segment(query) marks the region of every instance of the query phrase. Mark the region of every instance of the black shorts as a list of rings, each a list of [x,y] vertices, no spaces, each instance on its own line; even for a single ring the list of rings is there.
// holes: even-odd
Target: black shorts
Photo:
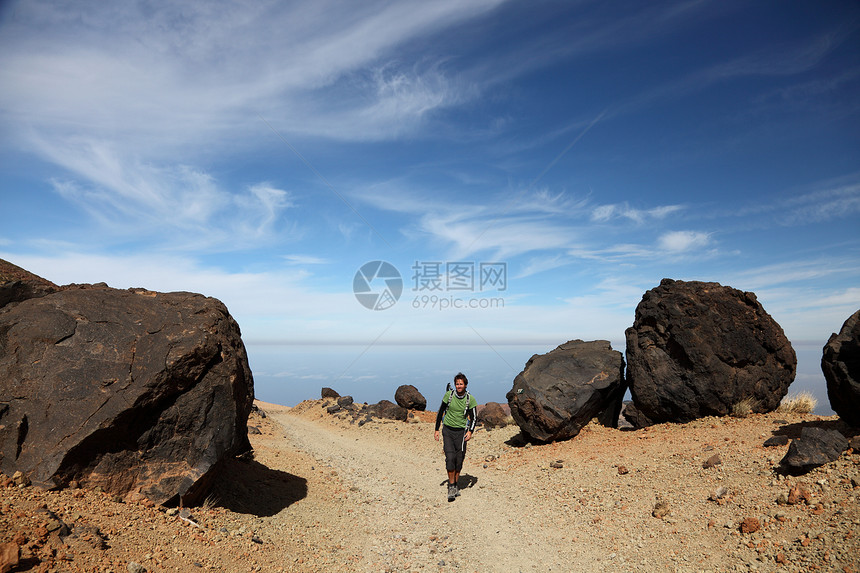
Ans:
[[[445,455],[446,465],[446,471],[461,471],[466,451],[465,428],[457,429],[443,425],[442,429],[443,447]]]

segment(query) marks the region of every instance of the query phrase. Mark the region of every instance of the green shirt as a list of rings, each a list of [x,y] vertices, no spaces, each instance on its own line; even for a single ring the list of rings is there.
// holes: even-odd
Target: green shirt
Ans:
[[[443,419],[443,424],[451,428],[458,429],[467,428],[468,423],[466,414],[467,410],[478,407],[476,401],[472,395],[467,393],[469,400],[468,405],[466,402],[466,395],[461,398],[457,396],[456,391],[448,391],[443,398],[443,404],[447,404]]]

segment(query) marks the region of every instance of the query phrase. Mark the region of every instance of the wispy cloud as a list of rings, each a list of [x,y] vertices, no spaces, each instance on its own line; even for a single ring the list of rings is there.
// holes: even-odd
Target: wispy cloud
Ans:
[[[117,236],[140,235],[162,239],[156,242],[185,243],[200,247],[241,248],[268,235],[281,232],[276,228],[278,220],[292,205],[289,193],[264,182],[239,190],[229,190],[222,187],[212,175],[190,166],[182,165],[159,166],[152,163],[128,158],[103,142],[80,141],[78,145],[62,145],[57,142],[41,142],[41,150],[58,164],[69,170],[70,176],[51,180],[54,191],[86,212],[105,229]]]
[[[331,261],[320,257],[309,255],[292,254],[294,255],[284,255],[282,258],[291,264],[302,265],[320,265],[327,264]]]
[[[593,208],[591,214],[591,220],[594,222],[603,223],[619,217],[625,218],[639,224],[644,223],[649,220],[660,220],[665,218],[671,214],[681,211],[683,207],[679,205],[670,205],[660,206],[645,210],[633,208],[628,204],[625,203],[621,204],[609,204],[599,205]]]
[[[672,231],[664,234],[659,237],[657,242],[660,249],[668,252],[675,253],[683,252],[704,247],[710,245],[710,236],[706,233],[694,231]]]
[[[798,196],[790,198],[783,203],[785,211],[778,216],[779,223],[786,225],[792,225],[817,223],[854,216],[860,212],[860,181],[854,181],[818,190]]]
[[[188,157],[188,143],[210,145],[224,133],[250,135],[255,113],[264,113],[284,133],[320,134],[341,139],[380,137],[403,132],[403,122],[461,98],[436,61],[422,67],[398,67],[395,48],[440,28],[484,14],[499,4],[498,0],[463,3],[448,0],[441,2],[364,3],[346,8],[328,1],[238,7],[229,3],[185,3],[180,7],[162,6],[148,13],[133,4],[106,10],[97,3],[77,3],[73,9],[57,3],[31,2],[16,7],[16,20],[8,22],[0,58],[0,80],[7,87],[0,96],[0,107],[38,132],[49,129],[53,135],[77,131],[83,126],[100,136],[119,135],[124,141],[134,136],[137,150],[156,154],[161,146]],[[28,33],[28,26],[51,31],[36,38]]]

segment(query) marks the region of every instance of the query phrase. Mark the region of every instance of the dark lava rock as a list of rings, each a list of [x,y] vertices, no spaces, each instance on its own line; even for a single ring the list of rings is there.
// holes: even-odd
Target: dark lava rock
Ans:
[[[609,341],[589,341],[575,340],[566,343],[546,354],[532,356],[521,373],[515,378],[513,387],[506,395],[512,416],[524,434],[536,440],[546,442],[573,438],[593,417],[598,417],[603,424],[616,427],[626,387],[623,376],[624,362],[621,353],[612,349]]]
[[[42,487],[60,487],[74,481],[118,495],[140,492],[155,503],[194,503],[206,492],[224,459],[250,450],[246,426],[253,400],[253,380],[239,328],[221,301],[190,293],[157,293],[135,288],[127,291],[95,286],[79,286],[6,305],[0,312],[0,470],[9,476],[19,469]]]
[[[848,441],[838,430],[828,430],[816,427],[803,427],[800,438],[793,440],[789,446],[788,451],[780,463],[787,469],[793,473],[804,473],[824,464],[834,461],[849,447]]]
[[[847,423],[856,427],[860,427],[860,309],[846,320],[838,334],[833,333],[824,347],[821,363],[821,367],[826,380],[828,397],[832,409]]]
[[[349,408],[354,404],[354,400],[352,396],[342,396],[337,398],[336,402],[339,407],[343,408]]]
[[[768,412],[776,409],[796,375],[796,354],[781,328],[762,307],[753,294],[715,283],[676,281],[665,278],[659,286],[646,292],[637,307],[633,326],[626,330],[628,370],[627,377],[635,407],[654,423],[671,422],[684,423],[705,416],[730,414],[734,405],[746,399],[751,399],[753,412]]]
[[[638,429],[653,425],[654,422],[652,421],[639,410],[631,401],[629,401],[624,403],[622,410],[621,415],[634,429]]]
[[[503,405],[495,402],[489,402],[479,409],[476,420],[488,428],[495,428],[507,426],[510,415]]]
[[[49,281],[31,273],[7,261],[0,259],[0,308],[10,303],[18,302],[47,295],[57,291],[61,288]]]
[[[341,397],[339,393],[332,389],[324,386],[321,390],[321,398],[323,399],[332,398],[336,398]]]
[[[395,392],[395,400],[398,405],[404,408],[415,410],[424,411],[426,408],[427,403],[426,399],[418,390],[414,385],[400,385]]]
[[[407,421],[408,410],[387,400],[383,400],[369,407],[368,409],[371,415],[380,418],[404,421]]]

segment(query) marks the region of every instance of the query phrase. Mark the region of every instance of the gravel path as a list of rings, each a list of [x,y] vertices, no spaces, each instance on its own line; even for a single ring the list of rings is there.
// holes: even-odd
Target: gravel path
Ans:
[[[271,416],[283,427],[285,437],[291,445],[304,451],[337,472],[340,479],[349,484],[354,503],[361,509],[358,519],[362,531],[363,561],[360,565],[368,570],[408,571],[413,570],[546,571],[567,571],[571,566],[562,560],[563,531],[534,536],[527,533],[534,528],[528,507],[531,500],[518,497],[515,487],[502,487],[509,477],[491,475],[479,463],[488,444],[478,445],[477,439],[468,450],[472,470],[468,463],[461,478],[462,495],[453,502],[447,502],[441,445],[433,440],[431,424],[410,425],[392,422],[376,422],[357,431],[331,427],[287,413]],[[509,437],[516,432],[510,429],[497,435]]]
[[[763,441],[776,433],[797,433],[804,424],[835,424],[812,416],[761,415],[746,419],[709,418],[683,425],[666,424],[630,433],[589,424],[574,440],[548,445],[523,446],[516,426],[494,431],[479,430],[470,444],[461,482],[470,484],[456,501],[448,504],[442,484],[445,476],[441,445],[432,439],[432,423],[373,422],[362,426],[325,414],[325,404],[312,403],[273,414],[290,446],[302,450],[329,467],[347,484],[360,529],[350,542],[363,549],[357,571],[605,571],[797,571],[857,568],[860,543],[853,533],[860,530],[860,512],[854,486],[858,481],[858,456],[846,454],[841,460],[801,477],[784,476],[776,471],[785,449],[763,448]],[[810,502],[791,506],[777,505],[777,498],[799,484],[813,491]],[[761,528],[756,532],[742,532],[741,523],[754,518]],[[662,502],[667,514],[655,518],[655,508]],[[719,461],[713,468],[702,467],[715,455]],[[726,491],[721,499],[709,499],[722,488]]]

